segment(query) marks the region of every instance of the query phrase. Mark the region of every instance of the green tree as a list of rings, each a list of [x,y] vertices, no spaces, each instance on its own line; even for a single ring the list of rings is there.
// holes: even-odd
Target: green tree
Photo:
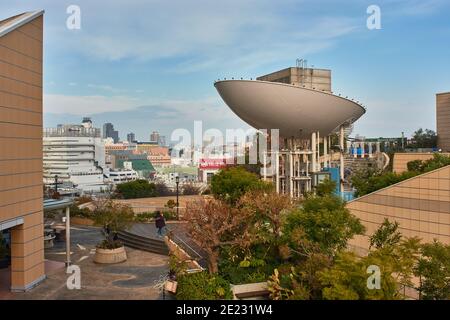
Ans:
[[[316,194],[321,197],[334,194],[334,193],[336,189],[336,182],[330,179],[327,178],[321,182],[316,188]]]
[[[116,185],[115,197],[118,198],[130,199],[139,198],[152,197],[156,196],[156,188],[154,183],[150,183],[146,180],[136,180]]]
[[[370,238],[370,248],[374,247],[378,249],[382,248],[388,245],[392,246],[399,243],[402,237],[401,233],[398,230],[399,225],[397,221],[391,223],[386,217],[381,225]]]
[[[435,240],[433,243],[423,244],[421,248],[421,256],[415,269],[415,274],[420,277],[420,284],[418,288],[422,299],[433,300],[450,299],[450,245],[445,245]]]
[[[222,170],[217,174],[213,176],[211,183],[211,191],[215,198],[222,200],[234,205],[246,192],[253,190],[263,190],[267,191],[273,188],[271,184],[263,181],[255,174],[248,171],[242,167],[231,167]]]
[[[412,138],[414,142],[410,147],[415,148],[435,148],[437,145],[437,135],[435,131],[428,129],[423,130],[422,128],[421,128],[414,132],[414,133]]]
[[[303,232],[306,240],[319,246],[321,252],[326,253],[332,256],[338,251],[346,247],[349,239],[358,234],[363,234],[365,230],[359,219],[352,215],[349,210],[345,207],[345,202],[339,197],[332,195],[328,195],[323,197],[314,196],[310,196],[303,202],[301,207],[292,211],[287,217],[284,228],[285,237],[292,243],[289,239],[295,237],[295,233]]]
[[[408,171],[414,171],[418,173],[423,173],[438,169],[445,166],[450,165],[450,157],[439,153],[434,153],[432,158],[424,161],[418,160],[411,161],[407,163]]]

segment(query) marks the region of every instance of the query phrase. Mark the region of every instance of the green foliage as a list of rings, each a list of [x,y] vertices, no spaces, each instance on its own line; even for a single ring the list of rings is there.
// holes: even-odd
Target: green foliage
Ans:
[[[424,130],[421,128],[414,132],[412,139],[413,138],[414,143],[408,146],[411,148],[435,148],[437,145],[437,135],[435,131],[427,129]]]
[[[324,180],[316,187],[316,194],[321,197],[323,196],[330,195],[334,194],[334,193],[336,189],[336,182],[328,178]]]
[[[445,166],[450,165],[450,157],[442,154],[436,153],[434,153],[432,159],[426,160],[425,161],[417,160],[411,161],[407,163],[408,171],[413,171],[419,173],[423,173],[438,169]]]
[[[319,278],[324,286],[323,291],[323,298],[327,300],[391,300],[399,298],[396,282],[392,275],[393,270],[390,264],[385,263],[380,257],[370,256],[360,258],[351,252],[340,252],[336,258],[333,266],[319,273]],[[367,268],[372,265],[379,266],[381,272],[380,283],[380,289],[369,289],[367,283],[368,277]]]
[[[399,225],[398,222],[391,223],[386,217],[382,224],[370,238],[370,248],[374,247],[378,249],[382,248],[388,245],[392,246],[400,242],[401,238],[401,234],[398,230]]]
[[[247,192],[253,190],[265,190],[267,191],[273,188],[271,184],[263,181],[255,174],[248,171],[242,167],[231,167],[221,170],[218,174],[214,175],[211,181],[211,191],[215,198],[225,201],[230,204],[234,204]]]
[[[172,209],[176,207],[176,202],[172,199],[170,199],[170,201],[169,199],[165,205],[165,207]]]
[[[93,213],[89,208],[85,208],[87,207],[81,209],[79,208],[77,203],[70,205],[70,216],[73,217],[79,217],[83,218],[92,219],[93,217]]]
[[[150,183],[146,180],[136,180],[116,185],[115,197],[117,198],[130,199],[139,198],[152,197],[157,196],[156,187],[154,183]]]
[[[400,174],[392,173],[394,172],[379,173],[372,171],[367,172],[363,172],[355,173],[352,177],[352,185],[356,190],[355,196],[359,197],[365,195],[397,183],[413,177],[417,175],[417,172],[412,172],[408,171]]]
[[[425,244],[421,246],[421,256],[415,269],[415,274],[421,278],[420,285],[418,289],[421,294],[421,299],[432,300],[444,299],[446,300],[450,299],[450,245],[445,245],[435,241],[433,243]]]
[[[245,251],[231,247],[226,247],[221,250],[219,268],[219,274],[228,281],[233,284],[238,284],[262,282],[266,281],[276,267],[280,262],[277,257],[277,251],[275,247],[271,246],[266,246],[262,244],[255,244]]]
[[[176,278],[178,283],[176,297],[179,300],[209,300],[228,299],[232,299],[232,293],[230,287],[230,283],[217,275],[212,275],[206,272],[196,272],[198,273],[187,274],[183,274]]]
[[[293,210],[287,217],[284,228],[284,234],[292,246],[295,242],[291,239],[301,230],[307,240],[317,245],[321,251],[332,255],[339,250],[347,247],[347,241],[355,235],[364,233],[365,229],[360,220],[351,214],[349,210],[345,207],[345,202],[339,197],[332,195],[323,197],[310,196],[303,202],[301,208]]]
[[[169,259],[169,271],[177,276],[179,276],[185,273],[188,268],[187,262],[181,260],[173,254],[170,254]]]

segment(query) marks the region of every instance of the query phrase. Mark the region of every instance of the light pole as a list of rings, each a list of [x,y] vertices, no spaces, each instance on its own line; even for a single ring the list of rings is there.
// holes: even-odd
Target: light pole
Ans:
[[[176,210],[177,220],[179,220],[179,176],[177,175],[175,179],[176,181]]]
[[[54,176],[55,182],[55,195],[58,191],[58,175],[56,175]]]

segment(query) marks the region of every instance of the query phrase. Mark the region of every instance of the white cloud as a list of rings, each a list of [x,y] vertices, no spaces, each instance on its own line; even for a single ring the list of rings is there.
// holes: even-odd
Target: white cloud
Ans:
[[[123,96],[114,96],[110,97],[98,95],[94,96],[74,96],[58,94],[44,94],[44,113],[64,114],[87,115],[101,113],[105,112],[124,111],[133,109],[147,102],[140,101],[135,98]]]

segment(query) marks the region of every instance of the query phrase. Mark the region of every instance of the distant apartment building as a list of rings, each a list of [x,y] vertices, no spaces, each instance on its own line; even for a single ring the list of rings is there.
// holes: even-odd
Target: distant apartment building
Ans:
[[[44,130],[43,144],[44,162],[44,183],[48,186],[52,187],[56,180],[60,182],[62,186],[73,187],[85,192],[99,192],[107,190],[103,177],[103,170],[105,167],[105,147],[100,134],[100,129],[92,127],[92,122],[86,120],[82,125],[70,124],[60,125],[56,128],[48,128]]]
[[[149,142],[138,142],[137,147],[138,151],[142,152],[147,154],[149,161],[155,166],[171,166],[171,158],[169,152],[169,147],[163,147],[159,146],[156,142],[151,141]]]
[[[42,158],[43,70],[43,11],[25,13],[0,21],[0,232],[9,239],[11,262],[11,291],[27,291],[45,278],[44,250],[42,171]]]
[[[136,138],[134,133],[128,133],[127,135],[127,139],[128,143],[134,143],[136,142]]]
[[[127,182],[133,181],[139,179],[139,177],[138,172],[134,170],[132,166],[132,162],[128,161],[124,162],[123,163],[123,168],[119,169],[112,169],[105,170],[105,175],[108,180],[109,184],[115,185]]]
[[[146,179],[150,178],[156,171],[152,164],[148,159],[147,153],[141,153],[133,151],[127,150],[111,150],[107,156],[108,162],[107,168],[114,170],[120,170],[128,168],[135,170],[138,174],[139,178]],[[129,168],[127,163],[132,164]]]
[[[319,90],[327,92],[332,92],[331,83],[331,70],[321,69],[309,68],[305,66],[297,66],[288,68],[265,75],[259,77],[256,79],[262,81],[277,82],[295,85],[311,89]]]
[[[150,143],[152,143],[156,144],[160,146],[166,146],[166,137],[162,135],[157,131],[153,131],[150,135]]]
[[[114,127],[112,123],[105,123],[103,126],[103,137],[104,139],[108,138],[112,138],[114,142],[115,143],[119,142],[119,135],[118,131],[114,130]]]
[[[153,131],[150,135],[150,142],[152,143],[159,144],[160,135],[158,131]]]
[[[436,114],[437,126],[438,144],[438,148],[445,152],[450,152],[450,92],[445,93],[441,93],[436,95]]]
[[[105,152],[107,156],[110,152],[111,151],[137,151],[137,145],[136,143],[124,142],[114,143],[113,139],[111,138],[106,138],[108,139],[104,139],[105,145]]]

